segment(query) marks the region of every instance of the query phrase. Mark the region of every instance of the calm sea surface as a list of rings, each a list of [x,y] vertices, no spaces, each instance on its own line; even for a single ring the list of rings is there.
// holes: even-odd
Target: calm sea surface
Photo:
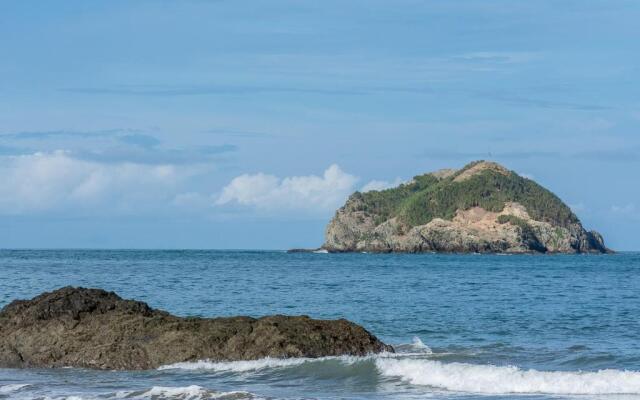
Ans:
[[[109,399],[116,398],[185,399],[306,398],[401,399],[428,398],[483,399],[525,397],[529,399],[564,398],[640,399],[640,252],[601,256],[381,255],[360,254],[288,254],[281,252],[243,251],[105,251],[73,250],[56,251],[0,250],[0,308],[15,298],[26,298],[67,285],[104,288],[182,316],[212,316],[284,314],[305,314],[318,318],[346,318],[361,324],[386,342],[397,346],[399,354],[360,358],[346,357],[315,360],[296,359],[222,363],[205,362],[172,366],[149,372],[106,372],[71,369],[45,370],[0,370],[0,399]]]

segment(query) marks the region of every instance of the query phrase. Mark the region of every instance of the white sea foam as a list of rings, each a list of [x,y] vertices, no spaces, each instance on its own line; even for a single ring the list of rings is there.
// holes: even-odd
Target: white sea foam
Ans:
[[[257,399],[252,394],[244,391],[222,392],[217,392],[195,385],[181,387],[171,387],[155,386],[148,390],[143,392],[119,392],[116,397],[122,399],[165,399],[188,400],[195,400],[216,399],[223,400]]]
[[[283,359],[273,358],[263,358],[263,359],[244,361],[216,362],[205,360],[190,362],[183,362],[162,366],[158,370],[176,369],[191,370],[210,370],[218,372],[244,372],[260,370],[270,368],[286,367],[300,365],[311,361],[314,359],[300,358]]]
[[[258,371],[266,369],[294,367],[305,364],[327,362],[331,361],[346,365],[351,365],[360,362],[374,360],[379,358],[398,357],[401,355],[391,353],[382,353],[377,355],[361,356],[344,356],[309,358],[265,358],[254,360],[240,361],[218,362],[204,360],[192,362],[186,362],[176,363],[159,367],[160,370],[180,369],[187,370],[198,370],[200,369],[218,372],[245,372]]]
[[[15,392],[20,390],[31,385],[27,384],[9,384],[7,385],[0,385],[0,394],[7,394]]]
[[[190,362],[180,362],[162,366],[157,369],[162,370],[180,369],[185,370],[208,370],[218,372],[244,372],[257,371],[274,368],[282,368],[293,367],[305,364],[328,362],[332,361],[345,365],[351,365],[356,363],[388,358],[405,358],[411,356],[415,356],[422,357],[431,355],[436,356],[441,355],[432,352],[431,348],[422,342],[420,338],[414,337],[411,344],[401,344],[396,346],[397,353],[385,352],[363,356],[332,356],[313,358],[276,358],[268,357],[256,360],[236,361],[218,361],[202,360]]]
[[[136,397],[144,398],[149,397],[157,397],[189,399],[202,399],[207,392],[207,390],[202,387],[195,385],[190,386],[182,387],[166,387],[156,386]]]
[[[269,358],[247,361],[220,362],[204,361],[180,363],[164,366],[159,369],[180,369],[195,370],[200,369],[218,372],[243,373],[260,371],[270,369],[296,367],[308,364],[332,362],[342,365],[351,365],[364,362],[373,362],[381,375],[387,377],[397,377],[410,384],[426,386],[449,391],[484,394],[530,394],[579,395],[640,394],[640,371],[604,370],[595,372],[526,370],[512,366],[498,366],[461,363],[445,363],[433,360],[437,353],[432,353],[430,348],[418,338],[414,338],[413,343],[404,345],[412,353],[386,353],[361,357],[349,356],[314,358],[291,358],[287,359]],[[186,400],[194,399],[197,397],[181,397]]]
[[[179,369],[190,370],[194,370],[203,369],[218,372],[247,372],[258,371],[273,368],[282,368],[293,367],[305,364],[328,362],[337,362],[344,365],[350,365],[366,361],[374,361],[378,359],[405,357],[408,355],[420,355],[425,354],[424,351],[418,353],[388,353],[386,352],[364,356],[341,356],[329,357],[307,358],[303,357],[295,358],[277,358],[267,357],[256,360],[238,361],[213,361],[207,360],[183,362],[160,366],[159,370]]]
[[[411,384],[428,386],[451,391],[488,394],[541,394],[574,395],[631,394],[640,394],[640,371],[603,370],[595,372],[577,372],[524,370],[513,366],[498,366],[457,363],[443,363],[438,361],[409,359],[382,359],[376,359],[376,365],[381,375],[389,377],[397,377]]]

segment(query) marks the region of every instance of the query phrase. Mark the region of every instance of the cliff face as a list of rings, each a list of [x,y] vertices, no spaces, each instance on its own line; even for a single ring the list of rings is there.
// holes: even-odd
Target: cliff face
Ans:
[[[337,212],[327,227],[323,248],[331,252],[437,252],[526,253],[530,252],[577,253],[608,253],[601,235],[594,231],[586,231],[574,213],[555,195],[533,181],[520,176],[496,163],[480,161],[471,163],[459,170],[443,170],[415,177],[412,181],[391,189],[353,194]]]

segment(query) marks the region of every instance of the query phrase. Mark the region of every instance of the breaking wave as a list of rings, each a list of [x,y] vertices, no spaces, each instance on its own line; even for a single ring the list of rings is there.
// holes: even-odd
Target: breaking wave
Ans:
[[[182,362],[165,365],[158,368],[160,370],[170,370],[174,369],[189,370],[207,370],[217,372],[245,372],[258,371],[268,369],[293,367],[307,364],[329,362],[336,362],[343,365],[351,365],[362,362],[370,362],[378,359],[391,358],[398,358],[410,356],[424,356],[433,354],[431,348],[422,342],[420,338],[414,337],[411,344],[404,344],[396,346],[397,353],[390,353],[386,352],[364,356],[333,356],[314,358],[274,358],[268,357],[256,360],[236,361],[215,361],[203,360],[191,362]]]
[[[150,399],[159,400],[163,399],[188,400],[198,400],[213,399],[228,400],[257,399],[250,393],[241,391],[225,392],[220,392],[214,391],[195,385],[183,387],[166,387],[156,386],[146,391],[138,392],[120,392],[116,397],[122,399]]]
[[[433,360],[438,355],[430,353],[431,349],[418,340],[405,346],[412,353],[384,354],[359,357],[342,356],[338,357],[278,359],[270,358],[247,361],[221,362],[204,361],[181,363],[164,366],[159,369],[207,370],[217,372],[242,373],[291,368],[297,370],[302,367],[312,374],[321,374],[329,368],[339,375],[351,376],[370,370],[383,379],[397,379],[409,384],[454,392],[460,392],[482,394],[538,394],[561,395],[640,395],[640,372],[610,369],[592,372],[572,371],[549,371],[527,370],[512,366],[501,366],[461,363],[457,362],[449,363]]]
[[[640,394],[640,371],[602,370],[595,372],[574,372],[525,370],[512,366],[477,365],[462,363],[444,363],[432,360],[404,359],[376,359],[376,365],[380,373],[386,377],[395,377],[414,385],[420,385],[452,391],[488,394],[540,394],[573,395],[636,394]]]
[[[8,385],[0,385],[0,395],[3,399],[6,396],[18,395],[17,399],[25,399],[29,398],[51,400],[162,400],[207,400],[211,399],[224,400],[261,400],[262,398],[245,391],[216,391],[195,385],[179,387],[173,387],[155,386],[147,390],[131,391],[123,391],[108,393],[82,394],[63,394],[57,395],[53,393],[43,396],[31,393],[31,396],[25,397],[17,392],[32,385],[26,384],[10,384]]]
[[[20,390],[31,385],[27,384],[9,384],[7,385],[0,385],[0,394],[7,394],[15,392]]]
[[[308,364],[328,362],[336,362],[346,365],[350,365],[365,361],[371,361],[378,358],[391,357],[396,356],[390,353],[385,354],[357,357],[359,356],[345,356],[310,358],[266,358],[255,360],[240,361],[218,362],[204,360],[193,362],[184,362],[161,366],[159,370],[181,369],[186,370],[207,370],[217,372],[245,372],[258,371],[268,369],[293,367]]]

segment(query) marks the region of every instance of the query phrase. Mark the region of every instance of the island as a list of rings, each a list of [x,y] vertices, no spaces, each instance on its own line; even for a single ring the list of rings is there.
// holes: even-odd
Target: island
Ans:
[[[353,193],[337,212],[326,228],[325,242],[318,251],[333,252],[411,253],[430,252],[461,253],[610,253],[601,235],[594,231],[586,231],[573,211],[554,194],[537,183],[510,170],[495,162],[475,161],[459,169],[447,169],[416,176],[410,181],[386,190]]]
[[[242,317],[212,318],[185,318],[174,316],[164,311],[153,309],[143,302],[122,299],[117,294],[99,289],[65,287],[36,297],[30,300],[14,300],[0,311],[0,368],[57,367],[73,367],[116,370],[145,370],[176,363],[202,360],[217,361],[249,360],[263,358],[318,357],[348,355],[361,356],[373,353],[394,352],[393,348],[383,343],[360,326],[346,320],[318,320],[303,316],[289,316],[277,315],[260,318]]]

